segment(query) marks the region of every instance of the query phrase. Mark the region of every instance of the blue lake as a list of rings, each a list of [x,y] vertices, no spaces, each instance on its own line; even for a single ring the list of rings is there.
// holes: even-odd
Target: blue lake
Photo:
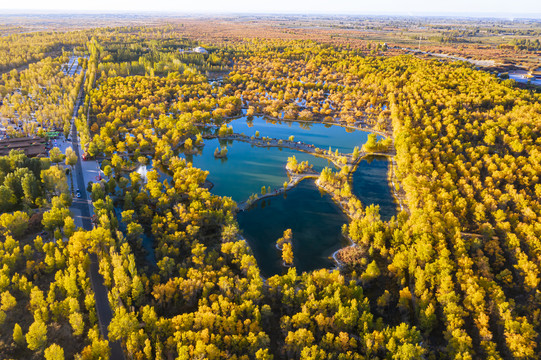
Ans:
[[[229,123],[235,133],[243,133],[248,136],[254,136],[257,130],[260,136],[282,139],[288,139],[292,134],[295,141],[300,141],[327,150],[330,146],[333,151],[337,149],[342,153],[352,153],[355,146],[361,147],[367,140],[369,132],[362,131],[336,125],[325,124],[317,122],[301,122],[281,120],[273,120],[260,116],[254,116],[252,120],[248,120],[246,116],[233,120]]]
[[[382,220],[387,221],[397,214],[397,204],[389,186],[388,177],[389,162],[387,158],[383,156],[367,156],[361,160],[356,170],[352,176],[352,191],[360,200],[364,207],[373,204],[380,205],[380,213]]]
[[[298,162],[307,161],[312,164],[315,171],[319,172],[326,166],[333,167],[334,165],[325,159],[290,149],[273,147],[265,148],[257,147],[245,142],[237,141],[226,141],[214,139],[205,141],[201,154],[191,155],[185,155],[187,161],[192,162],[193,166],[210,171],[207,179],[213,183],[212,193],[222,196],[229,196],[238,202],[246,201],[253,193],[260,194],[262,186],[270,186],[272,190],[283,187],[283,183],[289,180],[285,168],[288,157],[295,156]],[[215,148],[227,146],[228,150],[227,158],[222,159],[214,157]]]
[[[328,194],[320,192],[313,180],[308,179],[303,181],[283,195],[260,200],[254,203],[253,207],[237,214],[239,225],[253,252],[263,275],[268,277],[288,270],[282,266],[281,253],[275,246],[277,238],[282,237],[284,230],[291,228],[293,235],[292,245],[294,256],[294,265],[298,271],[309,271],[321,268],[330,268],[335,265],[330,256],[337,250],[346,245],[346,240],[341,233],[341,228],[343,224],[347,223],[348,219]]]

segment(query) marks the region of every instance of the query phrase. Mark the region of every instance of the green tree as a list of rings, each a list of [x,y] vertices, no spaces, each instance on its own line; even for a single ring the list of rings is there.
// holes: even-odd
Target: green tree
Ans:
[[[33,173],[29,173],[24,176],[21,183],[24,195],[25,201],[31,206],[39,195],[40,185]]]
[[[4,185],[0,185],[0,211],[4,212],[8,211],[14,207],[17,202],[17,198],[16,198],[14,193],[11,189]]]
[[[93,183],[92,186],[91,197],[93,201],[98,201],[96,200],[102,199],[102,201],[105,197],[105,192],[102,184],[100,183]]]
[[[42,170],[41,175],[42,180],[45,186],[45,189],[54,195],[57,196],[63,193],[67,194],[69,190],[64,172],[57,166],[53,166],[46,170]]]
[[[64,156],[58,147],[53,147],[49,152],[49,157],[52,163],[60,163],[64,158]]]
[[[10,233],[16,238],[21,238],[27,230],[28,226],[29,218],[27,214],[21,211],[17,211],[11,214],[9,213],[5,213],[0,216],[0,226],[5,229]]]

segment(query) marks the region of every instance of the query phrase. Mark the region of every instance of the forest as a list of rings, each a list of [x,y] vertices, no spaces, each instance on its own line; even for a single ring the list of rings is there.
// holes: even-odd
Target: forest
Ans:
[[[362,39],[355,43],[264,36],[240,38],[224,31],[223,38],[193,32],[189,20],[184,23],[98,28],[63,32],[14,34],[0,38],[0,47],[19,50],[0,54],[0,114],[6,138],[35,135],[49,139],[48,131],[57,129],[65,139],[77,132],[81,151],[50,149],[48,157],[30,158],[16,149],[0,159],[0,358],[109,359],[111,343],[118,343],[128,359],[536,359],[541,357],[541,184],[541,94],[463,61],[453,61],[396,53],[389,44]],[[341,235],[349,242],[335,254],[336,267],[300,272],[293,265],[295,234],[286,229],[275,245],[283,260],[282,273],[265,277],[237,219],[240,205],[230,197],[215,195],[209,183],[212,173],[194,166],[189,157],[202,151],[208,138],[222,140],[213,157],[226,161],[230,139],[272,144],[264,133],[250,137],[236,132],[233,120],[243,117],[339,125],[372,132],[350,155],[335,149],[308,149],[316,156],[327,158],[331,164],[316,173],[312,164],[290,157],[284,165],[290,175],[309,174],[319,189],[328,194],[348,218]],[[399,210],[390,220],[382,220],[379,205],[364,203],[352,191],[351,174],[367,154],[383,154],[392,166],[388,176]],[[95,257],[113,316],[104,333],[97,307],[91,267]],[[81,188],[74,184],[83,155],[99,165],[100,175]],[[88,193],[92,217],[90,229],[78,223],[76,189]],[[535,43],[516,40],[514,51],[534,50]],[[282,138],[279,145],[292,147],[296,139]],[[136,169],[152,166],[144,176]]]

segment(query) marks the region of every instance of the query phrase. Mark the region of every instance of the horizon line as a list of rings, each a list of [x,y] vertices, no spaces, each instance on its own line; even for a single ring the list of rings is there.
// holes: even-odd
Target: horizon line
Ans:
[[[541,20],[541,13],[532,13],[534,14],[520,13],[484,12],[450,12],[446,13],[434,12],[381,12],[377,11],[361,13],[347,13],[335,12],[321,13],[319,12],[303,13],[292,11],[277,12],[237,11],[184,11],[178,10],[174,11],[158,10],[122,10],[88,9],[86,10],[78,9],[5,9],[0,8],[0,17],[14,15],[24,16],[39,15],[65,15],[69,14],[86,15],[112,15],[116,14],[131,15],[160,15],[165,17],[184,16],[222,16],[226,15],[245,16],[303,16],[307,17],[322,16],[337,16],[344,17],[373,16],[384,17],[382,16],[411,18],[415,17],[454,18],[489,18],[513,20]]]

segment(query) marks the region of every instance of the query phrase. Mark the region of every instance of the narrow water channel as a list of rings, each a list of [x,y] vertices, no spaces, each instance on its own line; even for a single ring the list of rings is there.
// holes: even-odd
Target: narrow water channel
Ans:
[[[153,239],[146,234],[144,232],[141,236],[142,242],[142,246],[145,251],[145,260],[147,264],[152,266],[156,266],[156,261],[154,249],[153,245],[154,243]],[[119,224],[119,229],[125,236],[127,232],[127,228],[126,224],[122,220],[122,209],[118,207],[113,208]]]
[[[388,182],[389,160],[383,156],[369,156],[362,159],[352,177],[352,191],[360,200],[364,207],[373,204],[379,205],[380,211],[381,219],[385,221],[389,220],[397,214],[397,205]]]

